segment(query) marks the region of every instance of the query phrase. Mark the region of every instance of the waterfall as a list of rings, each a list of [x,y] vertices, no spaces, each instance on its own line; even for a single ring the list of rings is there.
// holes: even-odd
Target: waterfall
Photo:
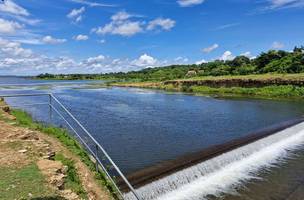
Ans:
[[[167,176],[136,189],[137,193],[145,200],[202,200],[207,199],[208,194],[219,197],[225,193],[233,194],[236,193],[236,189],[247,181],[258,178],[257,174],[259,170],[275,166],[291,154],[291,151],[296,149],[304,144],[304,122],[291,127],[264,138],[243,146],[222,154],[218,156]],[[135,198],[130,192],[125,194],[125,199],[132,200]]]

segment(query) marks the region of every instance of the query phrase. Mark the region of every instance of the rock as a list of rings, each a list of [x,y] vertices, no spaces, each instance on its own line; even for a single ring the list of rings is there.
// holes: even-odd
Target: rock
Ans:
[[[70,200],[79,200],[80,199],[77,194],[75,194],[72,190],[68,189],[67,190],[63,190],[61,193],[64,198]]]
[[[50,151],[46,153],[47,154],[43,156],[44,159],[53,160],[54,160],[54,156],[57,154],[53,151]]]
[[[16,119],[16,117],[12,115],[8,115],[7,117],[10,121],[11,120],[15,121]]]
[[[63,174],[57,174],[50,177],[50,184],[51,184],[60,190],[63,190],[64,188],[64,178],[67,177]]]
[[[6,106],[2,107],[2,110],[7,113],[11,112],[10,111],[10,107],[9,106]]]
[[[22,135],[19,136],[19,139],[24,140],[39,140],[39,137],[33,132],[29,132],[27,133],[26,133]]]
[[[42,159],[44,160],[39,160],[37,163],[37,165],[41,172],[48,177],[49,183],[59,190],[63,190],[64,188],[64,178],[66,177],[65,172],[65,168],[63,164],[59,161],[57,161]]]
[[[65,165],[62,170],[62,171],[65,175],[68,171],[68,166]]]
[[[0,100],[2,103],[4,100],[4,98],[1,97]]]
[[[25,149],[17,151],[20,153],[24,153],[28,151]]]

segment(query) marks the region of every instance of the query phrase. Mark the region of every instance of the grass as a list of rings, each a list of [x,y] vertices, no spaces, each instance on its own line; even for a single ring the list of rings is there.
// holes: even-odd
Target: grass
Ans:
[[[82,184],[76,170],[74,163],[74,161],[65,157],[61,154],[56,154],[55,156],[55,160],[60,161],[61,161],[62,164],[68,167],[67,174],[66,172],[67,177],[65,179],[65,183],[64,185],[66,189],[70,189],[76,193],[77,195],[83,199],[87,199],[87,195],[85,190],[83,189]]]
[[[54,193],[51,189],[46,187],[44,177],[40,172],[36,164],[31,164],[19,169],[18,168],[4,167],[0,168],[0,200],[17,199],[29,199],[29,197],[33,198],[42,199],[51,198],[56,199],[60,199],[55,196],[49,196]]]
[[[270,73],[266,74],[262,74],[246,75],[235,75],[217,76],[201,76],[183,79],[178,79],[181,80],[210,80],[229,79],[252,79],[256,80],[256,79],[260,80],[264,80],[271,79],[280,78],[289,80],[293,80],[304,79],[304,73],[292,74],[281,74]]]
[[[19,110],[12,110],[12,115],[16,116],[16,125],[25,127],[45,133],[51,136],[56,138],[68,149],[74,154],[78,156],[81,160],[84,163],[88,166],[91,171],[95,172],[95,180],[99,183],[101,187],[103,186],[107,187],[110,192],[115,199],[118,194],[111,182],[107,181],[106,175],[102,172],[97,173],[95,169],[95,164],[91,160],[88,153],[84,150],[80,144],[69,134],[67,130],[59,128],[52,126],[47,126],[40,123],[35,122],[30,115],[23,111]],[[83,193],[77,184],[79,182],[74,175],[76,172],[73,166],[70,172],[71,173],[68,177],[67,181],[68,185],[69,185],[81,194]],[[72,165],[72,163],[66,159],[59,155],[56,159],[60,159],[67,164]]]
[[[184,90],[188,91],[187,90],[194,93],[209,94],[225,95],[244,96],[262,97],[267,98],[295,98],[299,99],[304,97],[304,87],[292,86],[293,85],[288,85],[286,86],[269,86],[258,88],[250,88],[234,87],[228,88],[222,87],[218,88],[214,88],[203,86],[192,86],[187,89]]]
[[[191,85],[188,86],[184,84],[175,84],[159,82],[117,82],[111,84],[112,86],[131,87],[149,88],[154,89],[159,89],[168,91],[172,91],[185,92],[197,94],[218,95],[223,97],[228,96],[246,97],[263,98],[281,99],[288,98],[299,99],[303,99],[304,95],[304,86],[286,85],[274,85],[258,87],[215,87],[203,86],[195,85],[195,82]],[[300,74],[267,74],[257,75],[235,76],[217,76],[195,77],[193,78],[176,80],[176,81],[207,80],[239,79],[243,80],[247,79],[258,80],[265,80],[265,81],[278,78],[288,80],[304,80],[304,74],[302,73]]]

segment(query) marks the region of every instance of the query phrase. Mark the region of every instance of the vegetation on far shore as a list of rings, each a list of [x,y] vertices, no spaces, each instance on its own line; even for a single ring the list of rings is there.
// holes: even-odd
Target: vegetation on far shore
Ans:
[[[272,50],[261,54],[254,59],[250,59],[245,56],[238,56],[231,60],[224,61],[222,60],[217,60],[210,62],[197,65],[175,65],[164,67],[149,68],[138,71],[102,74],[75,74],[63,75],[41,74],[36,78],[45,79],[95,79],[112,80],[106,85],[163,89],[173,91],[193,92],[203,94],[210,94],[226,96],[251,96],[271,98],[303,98],[304,92],[304,87],[300,84],[304,83],[304,46],[295,48],[292,52]],[[241,82],[239,83],[257,80],[264,83],[260,85],[252,85],[248,87],[235,85],[225,84],[231,80]],[[201,84],[197,84],[198,80],[214,82],[219,81],[226,82],[222,85],[211,86],[212,84],[207,85]],[[285,84],[274,83],[273,79],[279,79],[285,81]],[[296,80],[301,83],[295,84]]]
[[[124,73],[122,72],[117,73],[95,74],[41,74],[36,77],[40,79],[67,79],[71,80],[90,79],[104,79],[108,80],[131,81],[141,82],[146,81],[162,81],[178,79],[211,76],[221,76],[228,75],[232,76],[241,75],[264,74],[271,73],[283,74],[298,73],[304,73],[304,46],[300,47],[295,47],[293,51],[291,52],[280,50],[271,50],[267,52],[263,52],[255,58],[251,59],[245,56],[238,56],[231,60],[217,60],[199,64],[199,65],[194,64],[188,65],[174,65],[163,67],[148,68],[138,71],[132,71]]]

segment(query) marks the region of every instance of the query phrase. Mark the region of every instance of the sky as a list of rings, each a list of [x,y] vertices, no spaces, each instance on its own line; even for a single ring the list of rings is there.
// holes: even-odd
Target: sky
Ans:
[[[217,59],[230,60],[239,55],[244,55],[253,58],[263,52],[273,49],[291,50],[296,46],[304,45],[304,0],[143,0],[23,0],[0,0],[0,75],[36,75],[42,73],[103,73],[136,70],[152,67],[165,66],[173,64],[199,64]]]

